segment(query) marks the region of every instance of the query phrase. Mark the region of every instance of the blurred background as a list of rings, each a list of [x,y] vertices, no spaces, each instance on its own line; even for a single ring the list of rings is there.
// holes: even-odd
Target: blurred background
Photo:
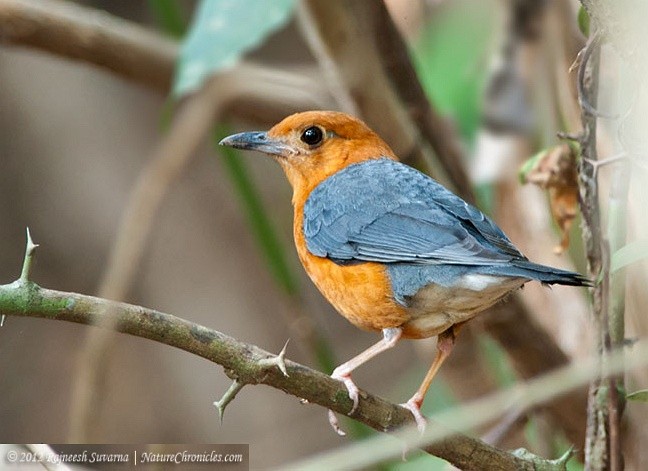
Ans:
[[[289,337],[288,358],[326,372],[378,340],[376,334],[360,332],[332,310],[306,277],[293,250],[291,192],[278,165],[261,155],[236,153],[214,146],[220,136],[245,129],[266,129],[293,111],[336,109],[360,115],[408,163],[426,171],[491,215],[525,254],[534,261],[587,273],[573,178],[561,165],[573,168],[574,150],[556,135],[581,131],[575,62],[587,39],[586,17],[576,1],[473,0],[297,1],[49,1],[0,1],[0,239],[0,279],[7,284],[20,275],[27,225],[39,247],[31,279],[43,287],[113,298],[168,312],[277,353]],[[0,440],[6,443],[38,442],[155,443],[250,443],[251,468],[278,466],[348,443],[330,430],[324,409],[265,386],[245,386],[220,421],[214,405],[231,383],[220,367],[186,353],[134,337],[101,334],[99,328],[11,316],[0,330]],[[528,284],[518,297],[475,319],[433,385],[423,409],[428,413],[469,400],[588,355],[595,344],[586,290]],[[605,45],[601,53],[599,109],[617,118],[599,120],[599,158],[632,156],[627,214],[628,240],[645,240],[646,169],[640,119],[646,98],[625,50]],[[511,409],[503,420],[473,432],[505,448],[523,447],[553,459],[572,445],[583,451],[586,390],[534,411]],[[434,353],[434,339],[403,343],[358,370],[354,377],[360,387],[395,402],[404,402],[417,387]],[[637,339],[647,332],[644,250],[627,269],[626,336]],[[629,403],[623,424],[627,469],[638,469],[647,452],[636,447],[646,439],[646,404]],[[41,28],[80,29],[77,39],[87,49],[76,52],[69,37],[48,32],[43,40],[15,19],[31,4],[44,19]],[[415,454],[409,461],[386,464],[389,469],[447,469],[443,461]],[[616,166],[600,166],[602,205],[605,211]],[[646,388],[646,371],[628,375],[627,390]],[[354,423],[343,421],[353,440],[374,433]],[[83,36],[83,28],[104,29],[112,34]],[[137,60],[149,51],[158,59],[151,64]],[[538,340],[548,350],[525,351]],[[131,61],[131,70],[118,64]]]

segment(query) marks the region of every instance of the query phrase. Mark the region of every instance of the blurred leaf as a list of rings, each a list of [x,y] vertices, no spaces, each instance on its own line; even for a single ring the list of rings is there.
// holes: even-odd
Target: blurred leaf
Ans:
[[[486,65],[488,49],[495,26],[497,4],[490,1],[474,2],[456,1],[446,3],[437,8],[430,22],[426,25],[414,48],[414,62],[421,82],[431,100],[440,111],[454,119],[463,136],[470,140],[474,137],[480,121],[480,92],[488,73]]]
[[[578,178],[576,168],[576,157],[572,152],[572,148],[564,143],[543,150],[527,161],[522,167],[519,173],[522,183],[532,183],[547,191],[553,220],[561,231],[562,236],[560,244],[554,247],[554,253],[561,254],[568,249],[570,240],[569,234],[572,224],[578,213],[578,203],[579,193]]]
[[[648,258],[648,239],[642,239],[629,243],[612,254],[610,271],[613,273],[635,262]]]
[[[148,0],[149,9],[151,10],[157,23],[163,31],[172,36],[179,39],[183,36],[186,30],[186,24],[183,13],[176,0]]]
[[[518,172],[518,177],[521,184],[527,184],[527,176],[533,169],[537,168],[539,164],[548,151],[548,149],[542,149],[524,162],[520,168]]]
[[[590,29],[590,20],[589,15],[586,9],[581,5],[579,9],[577,19],[579,28],[585,37],[589,37]]]
[[[626,399],[635,401],[644,402],[648,402],[648,389],[643,389],[645,390],[639,390],[629,394],[626,397]]]
[[[294,7],[294,0],[203,0],[198,6],[192,26],[182,47],[173,87],[173,94],[178,97],[195,90],[200,87],[209,76],[225,68],[233,65],[244,53],[260,44],[269,34],[283,26],[289,19]]]

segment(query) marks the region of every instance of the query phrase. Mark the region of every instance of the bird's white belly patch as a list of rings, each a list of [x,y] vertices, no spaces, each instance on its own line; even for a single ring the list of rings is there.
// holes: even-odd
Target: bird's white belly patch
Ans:
[[[470,319],[499,301],[512,291],[519,288],[529,280],[521,278],[502,277],[489,275],[472,274],[464,276],[455,286],[449,288],[433,284],[425,286],[414,295],[407,310],[411,318],[402,326],[408,337],[424,338],[436,335],[446,330],[453,325]]]

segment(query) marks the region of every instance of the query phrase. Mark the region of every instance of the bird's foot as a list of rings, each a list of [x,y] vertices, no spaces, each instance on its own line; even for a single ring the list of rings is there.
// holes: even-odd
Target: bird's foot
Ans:
[[[346,372],[341,372],[336,369],[331,375],[332,378],[343,382],[348,392],[349,398],[353,401],[353,405],[348,414],[349,415],[353,414],[357,409],[359,402],[359,389],[355,384],[351,378],[350,373]],[[335,414],[331,409],[328,413],[329,422],[334,431],[340,436],[344,436],[347,434],[339,427],[339,422]]]
[[[409,410],[413,415],[420,433],[424,432],[427,426],[427,421],[425,417],[421,413],[422,398],[419,398],[418,395],[415,395],[405,403],[399,405]]]
[[[343,382],[348,392],[349,398],[353,401],[353,405],[351,409],[348,414],[353,414],[357,408],[359,403],[359,389],[356,385],[351,378],[350,373],[340,373],[337,368],[331,375],[332,378]]]

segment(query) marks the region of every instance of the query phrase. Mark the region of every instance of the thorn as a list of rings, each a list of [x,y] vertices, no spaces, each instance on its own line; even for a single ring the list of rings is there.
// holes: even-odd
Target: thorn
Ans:
[[[229,388],[221,398],[220,400],[214,402],[213,405],[217,408],[221,424],[222,424],[224,415],[225,409],[230,402],[234,400],[239,391],[242,389],[245,384],[234,380],[232,384]]]
[[[23,266],[20,278],[20,283],[27,283],[29,280],[29,276],[32,262],[33,258],[33,254],[35,250],[39,245],[34,243],[31,237],[29,228],[26,228],[27,241]]]
[[[593,167],[594,171],[594,175],[596,175],[601,167],[621,161],[627,159],[627,155],[623,152],[619,154],[600,160],[594,160],[583,157],[581,158]]]
[[[277,356],[270,358],[259,360],[258,364],[264,369],[276,366],[278,367],[285,377],[289,377],[286,366],[285,361],[285,356],[287,347],[290,339],[288,339],[280,352]]]

